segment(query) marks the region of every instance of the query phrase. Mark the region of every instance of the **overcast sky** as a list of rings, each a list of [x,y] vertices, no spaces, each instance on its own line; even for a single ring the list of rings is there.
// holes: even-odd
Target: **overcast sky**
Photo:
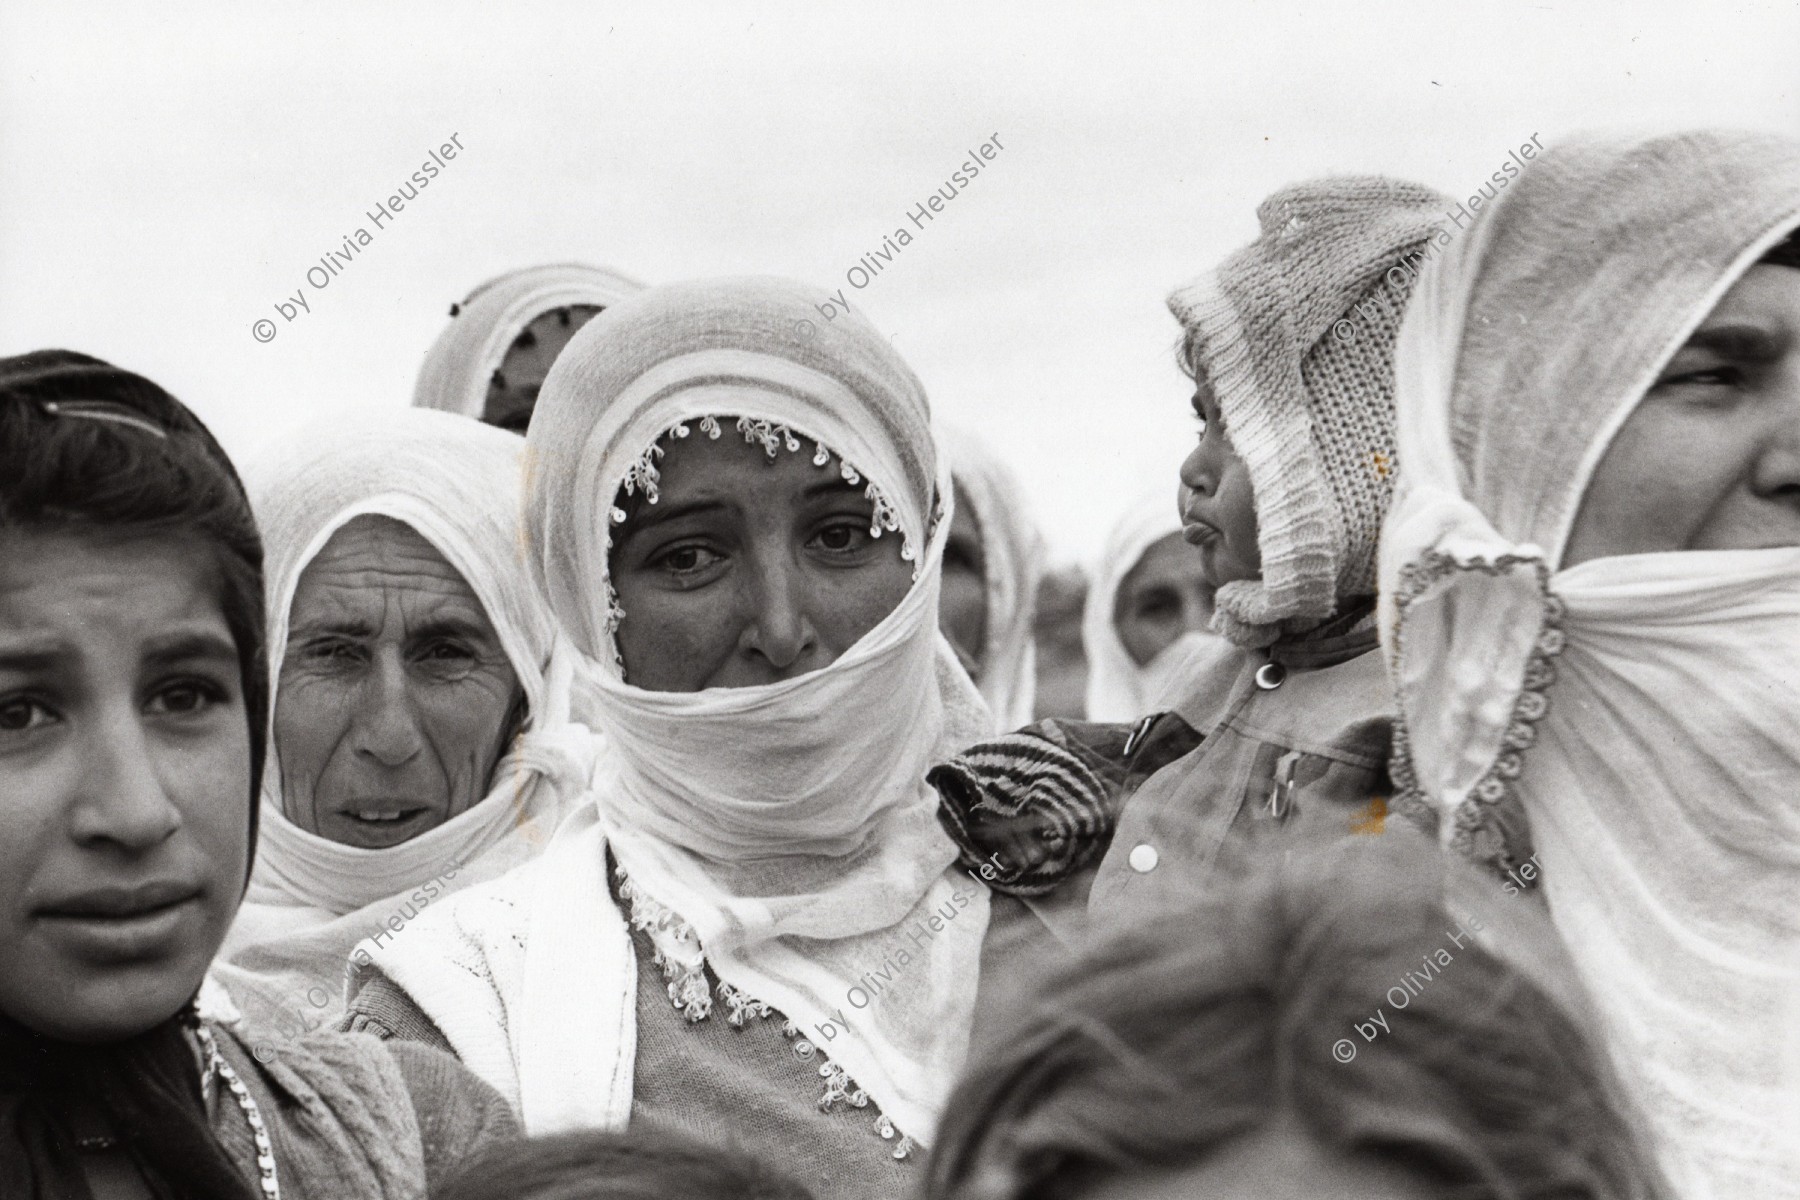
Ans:
[[[1326,172],[1393,172],[1465,196],[1523,141],[1598,126],[1746,125],[1800,133],[1800,3],[1774,3],[982,5],[467,4],[9,5],[0,10],[0,354],[58,344],[146,373],[192,405],[236,453],[310,415],[408,403],[415,369],[455,300],[493,273],[537,262],[585,259],[649,282],[748,272],[790,275],[831,290],[984,140],[999,135],[1002,153],[863,290],[847,291],[923,377],[937,411],[983,433],[1023,476],[1058,558],[1088,557],[1128,498],[1173,473],[1192,438],[1164,295],[1253,234],[1255,202],[1282,184]],[[452,133],[466,149],[321,291],[305,287],[304,275]],[[285,323],[273,303],[304,287],[312,309]],[[267,345],[251,335],[264,316],[279,327]]]

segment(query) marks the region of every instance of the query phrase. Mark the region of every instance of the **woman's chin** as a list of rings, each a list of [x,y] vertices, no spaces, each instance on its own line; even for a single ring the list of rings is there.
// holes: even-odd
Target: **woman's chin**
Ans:
[[[124,1040],[144,1033],[176,1015],[198,990],[201,979],[196,978],[186,983],[155,987],[141,992],[134,990],[103,996],[83,995],[72,1003],[63,1003],[37,1013],[20,1013],[16,1019],[41,1035],[59,1041],[81,1044],[101,1044]]]
[[[5,996],[3,1007],[7,1015],[34,1032],[59,1041],[93,1045],[139,1036],[177,1014],[197,994],[213,954],[184,953],[178,958],[109,968],[101,972],[76,967],[67,971],[30,972],[33,985],[22,994]]]

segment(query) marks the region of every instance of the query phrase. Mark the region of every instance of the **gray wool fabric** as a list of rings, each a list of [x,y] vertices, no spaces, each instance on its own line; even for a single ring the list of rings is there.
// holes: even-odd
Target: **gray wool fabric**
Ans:
[[[416,1045],[388,1045],[365,1035],[314,1031],[296,1039],[270,1040],[222,1025],[215,1030],[220,1050],[254,1099],[274,1148],[282,1194],[290,1200],[423,1200],[488,1146],[520,1136],[517,1122],[501,1095],[450,1055]],[[209,1121],[223,1149],[247,1180],[258,1180],[257,1149],[245,1115],[222,1089],[216,1089],[209,1105]]]
[[[1453,202],[1418,184],[1373,176],[1324,178],[1284,188],[1258,206],[1259,237],[1168,299],[1171,310],[1185,328],[1188,365],[1212,388],[1234,449],[1246,465],[1254,493],[1263,566],[1261,580],[1228,583],[1217,596],[1220,630],[1243,646],[1265,645],[1331,616],[1342,600],[1374,593],[1375,545],[1391,494],[1395,468],[1392,356],[1406,299],[1434,240],[1448,238],[1440,225]]]

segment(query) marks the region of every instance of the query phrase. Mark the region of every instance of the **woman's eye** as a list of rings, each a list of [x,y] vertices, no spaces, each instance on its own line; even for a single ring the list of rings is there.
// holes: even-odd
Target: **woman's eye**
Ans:
[[[705,570],[723,557],[701,545],[681,545],[664,552],[655,559],[653,565],[677,575],[690,575]]]
[[[150,712],[175,716],[188,716],[200,714],[226,699],[226,692],[216,684],[200,680],[181,680],[162,687],[151,695],[146,707]]]
[[[812,540],[822,550],[835,554],[846,554],[860,551],[871,542],[867,519],[852,521],[840,521],[825,526],[816,533]]]
[[[25,732],[47,725],[56,719],[56,715],[38,701],[23,696],[0,700],[0,733],[16,733]]]
[[[359,648],[347,642],[334,640],[309,643],[302,648],[301,655],[305,659],[322,663],[345,664],[357,661],[360,657]]]
[[[414,658],[421,668],[440,681],[454,682],[468,676],[478,664],[479,657],[471,647],[455,641],[438,641],[427,644],[416,653]]]
[[[1657,388],[1678,387],[1702,387],[1735,386],[1743,382],[1743,373],[1740,368],[1730,365],[1717,365],[1699,369],[1693,369],[1673,372],[1656,383]]]

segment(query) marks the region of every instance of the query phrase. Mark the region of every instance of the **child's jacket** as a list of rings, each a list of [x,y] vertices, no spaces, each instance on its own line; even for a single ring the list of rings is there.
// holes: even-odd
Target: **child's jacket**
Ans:
[[[1384,833],[1390,784],[1387,779],[1393,700],[1373,628],[1366,627],[1340,636],[1248,651],[1198,681],[1176,714],[1207,733],[1200,745],[1144,782],[1125,805],[1088,898],[1091,919],[1107,924],[1147,917],[1202,889],[1228,844],[1279,838],[1289,850],[1346,837]]]
[[[965,867],[978,871],[996,889],[1066,908],[1072,891],[1087,895],[1088,916],[1099,923],[1132,922],[1167,908],[1202,887],[1230,843],[1279,838],[1290,848],[1386,830],[1392,699],[1372,628],[1366,619],[1351,633],[1228,656],[1196,681],[1179,709],[1129,726],[1047,721],[973,748],[930,773],[942,800],[940,819],[960,848]]]

